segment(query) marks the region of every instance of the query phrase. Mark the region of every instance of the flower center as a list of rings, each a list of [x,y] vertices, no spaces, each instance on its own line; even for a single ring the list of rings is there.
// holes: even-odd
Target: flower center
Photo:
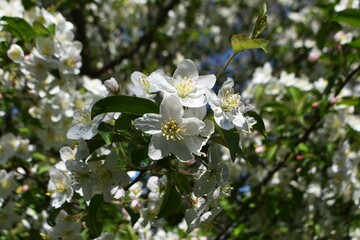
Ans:
[[[145,92],[149,94],[151,93],[150,90],[150,83],[147,78],[147,77],[144,76],[140,78],[139,81],[142,85]]]
[[[165,140],[171,140],[175,141],[179,140],[183,140],[183,138],[180,134],[181,132],[185,132],[185,129],[180,127],[176,122],[177,121],[173,120],[169,119],[171,120],[164,120],[166,121],[161,124],[162,135],[167,139]]]
[[[231,90],[226,90],[225,95],[222,99],[221,108],[225,111],[232,111],[239,106],[240,96],[239,94],[233,94]]]
[[[196,89],[195,83],[193,80],[186,77],[179,77],[175,80],[175,84],[174,85],[178,92],[178,94],[180,98],[184,98],[187,97],[188,94]]]
[[[79,118],[75,120],[77,124],[92,124],[91,115],[90,109],[86,108],[84,108],[79,114]]]
[[[11,186],[11,185],[10,181],[6,179],[6,180],[1,181],[0,184],[0,189],[5,190],[10,188]]]
[[[55,179],[57,180],[54,180],[56,191],[62,193],[60,192],[65,192],[67,190],[67,186],[59,179]]]

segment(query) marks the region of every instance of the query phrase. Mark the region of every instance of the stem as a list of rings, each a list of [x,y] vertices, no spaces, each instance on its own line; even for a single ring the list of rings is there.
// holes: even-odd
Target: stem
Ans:
[[[125,191],[129,190],[129,188],[135,184],[137,182],[146,174],[148,170],[144,170],[146,169],[142,170],[141,170],[139,175],[130,183],[125,187],[124,188]]]
[[[223,67],[220,69],[216,76],[217,79],[221,78],[220,77],[226,69],[227,67],[230,63],[235,57],[238,54],[234,52],[233,52],[227,60]]]

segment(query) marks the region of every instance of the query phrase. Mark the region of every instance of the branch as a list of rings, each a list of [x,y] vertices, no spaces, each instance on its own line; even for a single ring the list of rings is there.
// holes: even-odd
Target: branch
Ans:
[[[176,4],[181,1],[179,0],[171,0],[169,3],[162,8],[160,8],[157,17],[155,21],[152,25],[143,36],[139,38],[137,42],[125,52],[121,55],[101,68],[96,70],[92,71],[90,69],[85,72],[84,73],[94,78],[122,63],[123,60],[131,58],[143,45],[150,45],[150,44],[154,39],[155,34],[160,26],[164,25],[169,11],[176,6]]]

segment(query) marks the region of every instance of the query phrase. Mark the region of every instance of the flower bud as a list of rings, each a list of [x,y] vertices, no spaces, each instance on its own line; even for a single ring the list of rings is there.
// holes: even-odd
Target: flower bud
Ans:
[[[109,93],[113,95],[118,95],[120,91],[120,87],[116,80],[113,78],[111,78],[107,80],[104,83],[104,85]]]
[[[24,59],[24,54],[23,50],[20,46],[16,44],[12,44],[10,48],[7,52],[8,57],[13,61],[16,63],[19,63],[23,61]]]

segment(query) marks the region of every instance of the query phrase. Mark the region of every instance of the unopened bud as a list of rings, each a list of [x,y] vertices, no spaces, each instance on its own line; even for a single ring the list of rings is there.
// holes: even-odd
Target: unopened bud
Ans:
[[[118,83],[114,78],[111,78],[107,80],[104,83],[104,85],[109,93],[113,95],[118,95],[120,91],[120,87]]]
[[[24,59],[24,53],[22,49],[19,45],[15,44],[12,44],[10,48],[7,52],[8,57],[13,61],[17,63],[21,63]]]

